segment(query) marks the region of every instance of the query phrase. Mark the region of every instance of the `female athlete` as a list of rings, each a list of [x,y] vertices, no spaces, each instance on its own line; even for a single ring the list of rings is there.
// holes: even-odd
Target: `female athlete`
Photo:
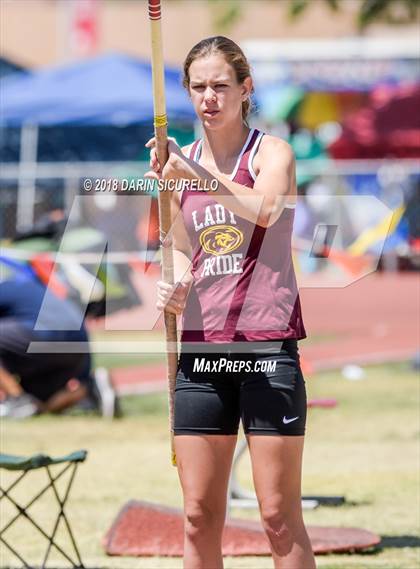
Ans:
[[[263,525],[269,540],[275,568],[314,569],[315,563],[301,511],[301,473],[306,415],[306,391],[299,361],[298,340],[306,337],[291,256],[291,236],[296,200],[295,161],[290,147],[285,141],[248,127],[247,120],[253,88],[249,65],[241,49],[228,38],[219,36],[204,39],[192,48],[184,62],[184,83],[203,129],[203,138],[182,149],[171,139],[168,143],[169,159],[161,172],[153,138],[147,144],[151,151],[149,177],[188,182],[183,190],[172,194],[172,234],[176,285],[158,282],[158,309],[184,315],[175,396],[175,448],[184,501],[185,529],[184,566],[188,569],[219,569],[223,567],[221,540],[225,520],[228,484],[240,419],[247,438],[252,464],[253,479]]]

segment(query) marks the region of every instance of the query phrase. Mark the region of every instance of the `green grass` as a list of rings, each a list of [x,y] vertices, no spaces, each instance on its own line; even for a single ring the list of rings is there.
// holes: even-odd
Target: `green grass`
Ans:
[[[142,356],[131,354],[114,354],[95,354],[93,359],[95,368],[102,366],[108,369],[131,367],[135,367],[143,365],[165,363],[165,357],[160,355],[155,355],[151,354],[146,356],[142,355]]]
[[[166,359],[164,353],[147,353],[147,341],[161,341],[164,346],[164,336],[162,332],[148,332],[147,334],[137,331],[95,331],[90,336],[91,341],[102,348],[93,354],[93,364],[95,368],[101,366],[109,369],[129,367],[134,367],[158,363],[165,363]],[[132,345],[134,352],[129,352],[125,351],[119,352],[119,348],[126,350],[127,345]]]
[[[344,494],[349,504],[341,507],[324,507],[304,512],[305,520],[310,525],[356,526],[372,530],[384,537],[383,548],[372,553],[317,556],[318,566],[324,569],[416,569],[420,567],[419,506],[419,377],[405,364],[368,367],[366,379],[355,382],[345,381],[338,372],[319,374],[307,379],[308,397],[336,397],[340,404],[334,409],[313,409],[309,411],[304,466],[303,490],[305,494]],[[22,422],[2,422],[2,451],[18,454],[41,452],[61,454],[80,448],[88,448],[88,461],[80,467],[69,505],[69,511],[87,567],[122,569],[177,569],[183,565],[179,559],[159,559],[109,558],[104,555],[101,540],[123,504],[130,499],[143,499],[179,507],[182,501],[176,470],[169,463],[169,447],[167,431],[166,394],[122,398],[125,419],[110,422],[94,417],[42,417]],[[14,535],[29,558],[39,564],[42,548],[39,540],[27,527]],[[226,558],[225,569],[262,569],[273,567],[269,557]],[[45,502],[36,509],[45,527],[50,523],[51,503]],[[244,486],[250,487],[249,463],[246,457],[240,465],[239,477]],[[0,566],[18,566],[4,551],[0,559]],[[257,518],[257,511],[234,511],[233,515]],[[29,489],[23,487],[19,497],[24,501]],[[2,478],[6,483],[11,476],[3,471]],[[3,508],[2,517],[8,515],[8,508]],[[57,562],[54,566],[65,567],[64,563]],[[33,473],[35,480],[42,473]]]

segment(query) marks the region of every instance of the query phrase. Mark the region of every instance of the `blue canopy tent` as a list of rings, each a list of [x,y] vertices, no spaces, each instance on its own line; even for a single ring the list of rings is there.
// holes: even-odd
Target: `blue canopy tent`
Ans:
[[[146,122],[151,122],[153,117],[152,80],[151,67],[149,63],[129,56],[117,54],[111,54],[84,61],[39,71],[28,76],[12,77],[3,81],[1,92],[0,126],[21,126],[28,123],[40,126],[67,125],[116,125]],[[195,120],[193,109],[181,84],[180,70],[166,67],[165,74],[167,101],[167,110],[169,118],[178,122]]]
[[[0,124],[3,134],[1,138],[0,151],[2,161],[21,162],[29,172],[36,161],[71,161],[136,160],[141,158],[145,140],[153,133],[152,71],[149,63],[130,56],[119,54],[106,54],[93,59],[41,70],[26,76],[12,76],[3,80],[1,87]],[[170,126],[184,127],[187,138],[192,136],[195,114],[181,83],[180,70],[168,67],[165,71],[167,110]],[[31,192],[34,199],[34,183],[24,176],[19,182],[19,189],[25,184],[25,192],[18,191],[18,215],[17,224],[20,229],[30,226],[33,220],[33,207],[29,206]],[[17,144],[17,129],[22,129],[19,148]]]
[[[0,79],[3,80],[7,76],[17,73],[29,74],[30,72],[29,70],[9,59],[5,57],[0,57]]]

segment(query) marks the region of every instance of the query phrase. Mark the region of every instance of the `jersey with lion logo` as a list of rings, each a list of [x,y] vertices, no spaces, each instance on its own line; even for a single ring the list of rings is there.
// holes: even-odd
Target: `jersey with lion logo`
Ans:
[[[287,204],[278,220],[270,228],[264,228],[238,216],[215,200],[211,192],[195,191],[186,187],[181,198],[181,209],[185,225],[193,250],[192,265],[193,283],[183,315],[183,329],[181,342],[200,341],[219,343],[242,341],[256,341],[292,338],[301,339],[306,337],[291,253],[291,238],[294,216],[294,204]],[[264,133],[251,129],[230,178],[250,189],[250,199],[254,199],[252,192],[256,176],[252,166],[252,162]],[[197,140],[191,147],[190,158],[199,163],[202,141]]]

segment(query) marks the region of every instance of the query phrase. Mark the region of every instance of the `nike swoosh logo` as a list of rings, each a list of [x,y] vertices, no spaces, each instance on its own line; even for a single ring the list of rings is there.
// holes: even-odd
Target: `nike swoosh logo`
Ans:
[[[292,418],[289,419],[284,416],[283,419],[283,423],[286,424],[290,423],[298,419],[299,417],[299,416]]]

